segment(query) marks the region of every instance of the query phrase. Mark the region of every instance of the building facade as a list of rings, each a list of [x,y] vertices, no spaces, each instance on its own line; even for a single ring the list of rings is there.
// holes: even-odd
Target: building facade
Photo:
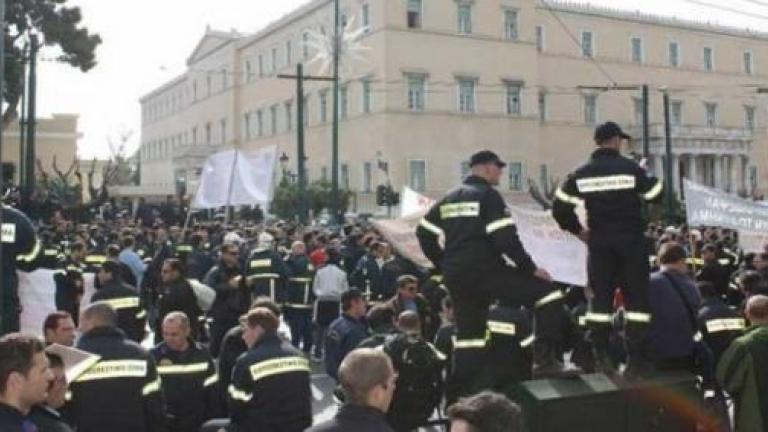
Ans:
[[[675,188],[684,177],[732,192],[762,193],[768,181],[768,144],[763,123],[767,121],[761,88],[768,84],[768,34],[587,6],[530,0],[446,1],[402,0],[341,0],[342,24],[351,30],[365,28],[352,47],[357,55],[343,55],[340,94],[340,186],[357,192],[356,211],[372,211],[375,186],[390,181],[396,189],[404,185],[434,197],[455,186],[468,171],[468,156],[478,149],[492,149],[509,162],[508,174],[499,187],[510,201],[525,199],[529,181],[540,183],[559,179],[588,157],[594,146],[591,137],[595,124],[614,119],[634,135],[633,151],[642,153],[642,101],[639,85],[650,86],[650,167],[660,175],[664,156],[663,91],[669,93]],[[142,143],[140,152],[142,188],[159,194],[172,193],[181,180],[193,194],[204,160],[210,154],[232,147],[252,149],[275,144],[296,165],[296,82],[276,75],[294,73],[297,63],[304,63],[308,75],[327,75],[320,46],[333,32],[333,1],[313,0],[255,34],[208,31],[188,59],[185,73],[142,98]],[[309,180],[330,179],[332,100],[330,82],[305,82],[306,151]],[[377,168],[386,161],[387,173]]]

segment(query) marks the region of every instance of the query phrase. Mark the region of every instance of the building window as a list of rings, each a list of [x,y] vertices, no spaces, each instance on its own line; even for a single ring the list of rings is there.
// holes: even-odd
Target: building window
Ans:
[[[476,108],[475,103],[475,88],[476,80],[473,78],[459,78],[457,83],[458,91],[458,111],[462,113],[474,113]]]
[[[548,165],[546,164],[541,164],[540,167],[540,179],[540,183],[542,187],[547,188],[549,187],[549,180]]]
[[[259,77],[263,77],[264,75],[264,62],[263,55],[259,54],[258,59],[258,73]]]
[[[309,33],[305,32],[302,35],[302,55],[304,60],[307,60],[309,57]]]
[[[328,92],[327,90],[324,90],[319,93],[320,105],[320,122],[323,123],[327,122]]]
[[[246,140],[250,140],[251,136],[251,113],[247,111],[244,115],[244,135]]]
[[[364,32],[366,33],[370,32],[371,18],[370,13],[370,5],[366,3],[362,5],[361,10],[362,20],[361,18],[363,29],[364,27]]]
[[[584,122],[589,125],[597,124],[597,95],[584,95]]]
[[[538,106],[539,118],[541,122],[546,121],[548,116],[547,113],[547,100],[546,93],[541,90],[538,94]]]
[[[423,160],[410,160],[409,163],[409,187],[414,190],[418,192],[424,192],[426,189],[426,162]]]
[[[509,171],[509,189],[513,191],[523,191],[523,177],[522,162],[510,162],[508,167]]]
[[[246,61],[245,65],[246,73],[246,81],[249,82],[251,81],[252,77],[252,66],[250,61]]]
[[[293,120],[292,101],[288,101],[283,105],[285,106],[286,122],[286,130],[290,132],[293,128]]]
[[[672,101],[670,104],[671,117],[670,121],[673,126],[682,126],[683,122],[683,103],[680,101]]]
[[[340,167],[340,187],[345,190],[349,190],[350,182],[350,176],[348,164],[342,163]]]
[[[277,61],[278,62],[277,48],[273,48],[271,51],[271,70],[273,73],[277,71],[278,67]]]
[[[366,79],[362,81],[362,101],[363,113],[370,113],[372,110],[372,102],[371,83],[370,79]]]
[[[345,120],[348,116],[348,87],[345,85],[339,88],[339,102],[340,118]]]
[[[755,128],[755,107],[751,106],[744,106],[745,118],[745,127],[752,132]]]
[[[293,63],[292,54],[292,42],[290,41],[286,41],[285,46],[286,53],[285,56],[286,61],[285,65],[289,66]]]
[[[582,57],[593,57],[594,55],[593,33],[588,31],[584,31],[581,35],[581,41]]]
[[[210,72],[206,77],[207,96],[210,96],[212,93],[212,78],[210,74]]]
[[[193,127],[192,130],[192,145],[197,145],[198,143],[198,129],[197,127]]]
[[[472,34],[472,13],[471,4],[463,3],[459,3],[457,7],[458,21],[458,33],[463,34]]]
[[[538,52],[542,52],[544,51],[545,43],[545,34],[544,27],[540,25],[536,25],[536,48]]]
[[[462,180],[468,177],[471,169],[469,161],[462,161],[460,164],[460,179]]]
[[[643,125],[643,99],[639,98],[633,98],[634,114],[634,121],[636,125]]]
[[[193,83],[193,100],[196,101],[198,97],[198,89],[197,80],[194,80]]]
[[[504,34],[506,40],[518,40],[518,11],[509,9],[505,9],[504,12]]]
[[[407,15],[407,24],[408,28],[414,29],[421,28],[422,24],[422,0],[408,0]]]
[[[669,66],[674,67],[680,67],[680,50],[678,42],[670,42],[668,46],[668,57]]]
[[[277,133],[277,125],[278,121],[277,116],[278,106],[273,104],[270,108],[270,122],[271,120],[270,131],[273,136]]]
[[[712,47],[705,47],[703,50],[703,55],[704,69],[707,71],[714,71],[714,55]]]
[[[328,181],[328,170],[326,166],[322,166],[321,169],[321,180],[324,181]]]
[[[750,166],[749,169],[749,177],[750,193],[754,193],[758,186],[758,168],[755,166]]]
[[[706,103],[705,105],[706,117],[705,122],[707,127],[715,127],[717,123],[717,104],[713,103]]]
[[[506,90],[506,115],[521,115],[521,83],[517,82],[505,82]]]
[[[747,50],[743,52],[743,69],[745,74],[752,75],[753,73],[753,56],[752,51]]]
[[[423,111],[425,108],[425,96],[426,76],[422,74],[409,74],[406,76],[408,85],[408,109],[414,111]]]
[[[644,55],[643,50],[643,42],[641,38],[637,37],[633,37],[631,40],[631,61],[634,63],[643,63],[643,59]]]
[[[220,121],[221,137],[220,135],[221,140],[221,144],[224,145],[227,143],[227,139],[226,128],[227,124],[226,119],[221,119]]]
[[[363,162],[363,168],[362,191],[369,194],[372,190],[372,162]]]
[[[205,139],[206,145],[211,145],[212,143],[212,129],[210,121],[209,123],[206,123],[205,128]]]
[[[261,109],[256,112],[257,134],[260,137],[264,135],[263,111]]]

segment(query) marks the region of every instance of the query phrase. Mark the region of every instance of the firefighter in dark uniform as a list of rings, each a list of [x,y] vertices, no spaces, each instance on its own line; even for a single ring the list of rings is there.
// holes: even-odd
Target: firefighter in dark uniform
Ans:
[[[288,270],[284,262],[278,253],[273,249],[274,239],[269,233],[261,233],[258,238],[258,243],[257,247],[250,255],[246,263],[246,271],[247,285],[251,290],[252,298],[266,296],[278,303],[282,303],[285,297],[284,290],[284,283],[288,276]]]
[[[532,361],[532,346],[534,341],[532,323],[532,318],[529,311],[514,305],[508,305],[502,301],[490,308],[487,325],[489,334],[488,351],[490,359],[490,371],[496,390],[506,394],[517,383],[531,379]]]
[[[596,128],[594,139],[599,148],[592,155],[590,160],[575,171],[557,191],[552,214],[562,229],[569,231],[587,243],[589,254],[588,270],[589,282],[594,294],[586,320],[591,333],[598,369],[608,373],[615,373],[608,354],[608,342],[612,319],[612,302],[615,289],[621,287],[626,303],[626,331],[629,357],[626,375],[642,374],[648,365],[644,347],[644,338],[651,319],[648,303],[649,267],[644,233],[646,226],[642,210],[642,201],[652,201],[661,197],[662,185],[657,179],[647,174],[644,167],[620,154],[622,142],[630,138],[616,123],[608,122]],[[573,209],[583,203],[588,214],[588,227],[583,227]]]
[[[102,266],[97,276],[101,287],[91,297],[91,302],[101,302],[109,304],[116,312],[118,317],[118,327],[123,330],[128,338],[136,342],[140,342],[144,339],[147,314],[136,291],[123,283],[120,274],[120,266],[115,262],[107,261]]]
[[[727,306],[720,296],[719,290],[709,282],[698,282],[697,285],[701,294],[702,302],[698,312],[698,322],[700,331],[704,340],[712,351],[715,366],[722,355],[734,339],[742,335],[746,328],[746,321],[739,313]]]
[[[248,351],[239,358],[232,373],[232,380],[228,390],[231,423],[240,431],[247,432],[275,431],[286,432],[300,432],[311,426],[312,422],[309,361],[303,353],[288,343],[281,340],[277,334],[279,320],[268,308],[254,308],[241,321],[244,329],[243,338],[249,347]]]
[[[0,242],[2,249],[2,276],[0,280],[0,285],[2,300],[2,308],[0,308],[0,335],[19,331],[21,306],[18,294],[18,278],[16,273],[17,267],[22,267],[26,270],[31,270],[41,250],[41,245],[36,236],[34,228],[28,218],[21,212],[13,208],[2,205],[2,234]]]
[[[239,252],[237,246],[231,243],[225,243],[220,246],[220,254],[219,263],[210,270],[202,282],[213,289],[216,293],[214,301],[208,314],[212,320],[210,330],[210,350],[214,358],[218,356],[221,342],[225,334],[232,328],[238,325],[238,320],[241,315],[246,312],[250,303],[250,296],[247,290],[238,261]]]
[[[46,231],[40,234],[40,238],[42,243],[42,250],[39,256],[38,265],[39,268],[52,269],[56,269],[60,259],[61,259],[61,252],[58,245],[54,244],[52,233]]]
[[[314,269],[306,254],[306,245],[302,242],[295,242],[292,246],[291,255],[286,263],[290,272],[287,286],[286,301],[284,310],[286,320],[291,329],[292,343],[296,347],[301,349],[309,355],[312,345],[313,327],[312,322],[315,298],[312,288],[314,273]]]
[[[431,326],[427,327],[425,334],[425,338],[428,340],[433,340],[441,324],[437,313],[442,310],[442,303],[444,298],[448,297],[448,291],[444,283],[443,276],[439,274],[433,274],[427,279],[422,284],[419,291],[426,299],[428,303],[430,311],[434,314],[436,319],[434,319]]]
[[[77,324],[79,316],[79,307],[84,291],[84,283],[83,274],[87,268],[84,261],[86,251],[84,242],[76,242],[71,245],[69,255],[62,259],[58,265],[54,275],[54,279],[56,286],[55,302],[57,310],[65,311],[70,313]]]
[[[473,155],[470,162],[472,173],[459,188],[455,189],[431,208],[416,230],[423,252],[443,275],[453,302],[457,331],[457,339],[454,345],[454,382],[459,396],[472,394],[481,389],[490,387],[490,383],[481,381],[482,373],[486,366],[486,325],[489,306],[494,299],[504,298],[515,304],[534,309],[537,322],[536,328],[535,359],[537,375],[561,374],[564,366],[556,358],[557,348],[561,341],[560,325],[564,312],[561,292],[551,284],[551,278],[545,270],[538,268],[524,248],[517,234],[514,222],[500,194],[492,187],[498,185],[504,164],[494,152],[482,151]],[[438,239],[444,233],[446,247],[441,248]]]
[[[67,411],[79,432],[167,432],[166,415],[160,378],[156,369],[156,364],[151,355],[135,342],[128,340],[117,326],[117,315],[109,305],[104,303],[96,303],[87,307],[81,314],[80,327],[83,334],[76,348],[101,356],[99,361],[70,384],[70,398]]]
[[[198,431],[205,421],[219,416],[220,404],[217,385],[218,377],[215,365],[212,358],[206,349],[191,339],[190,319],[182,312],[177,311],[167,314],[162,324],[163,341],[150,351],[157,365],[157,369],[161,379],[169,416],[169,432],[177,432]]]

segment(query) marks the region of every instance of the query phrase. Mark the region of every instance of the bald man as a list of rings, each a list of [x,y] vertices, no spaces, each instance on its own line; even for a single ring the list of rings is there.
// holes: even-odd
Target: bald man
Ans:
[[[748,300],[746,307],[746,316],[751,324],[742,337],[737,338],[725,352],[718,365],[716,376],[723,389],[734,398],[736,405],[736,432],[758,432],[768,430],[768,375],[765,371],[765,366],[768,362],[768,296],[760,295],[755,295]]]

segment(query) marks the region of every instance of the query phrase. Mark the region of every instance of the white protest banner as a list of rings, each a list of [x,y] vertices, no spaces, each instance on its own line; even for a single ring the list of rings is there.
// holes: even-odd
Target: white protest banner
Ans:
[[[547,270],[552,276],[554,280],[563,283],[584,287],[587,283],[587,249],[585,244],[576,237],[569,233],[560,229],[556,222],[549,212],[532,210],[510,206],[510,210],[515,221],[519,236],[526,250],[538,266]]]
[[[421,194],[404,185],[403,189],[401,203],[401,217],[406,217],[418,213],[424,213],[428,211],[436,201]]]
[[[68,383],[75,382],[73,381],[100,360],[101,356],[74,348],[55,343],[45,348],[46,353],[58,355],[62,359],[64,366],[66,379]]]
[[[416,229],[425,212],[421,212],[404,218],[389,220],[374,220],[373,225],[392,246],[399,253],[404,257],[419,266],[425,268],[432,268],[433,266],[423,253],[416,236]]]
[[[690,226],[714,226],[742,231],[759,232],[768,230],[768,207],[756,202],[740,198],[690,181],[686,179],[684,183],[685,200],[687,221]]]
[[[223,151],[210,156],[205,162],[199,186],[192,207],[196,209],[215,208],[230,205],[234,206],[241,205],[265,204],[270,201],[272,193],[277,146],[270,146],[251,152],[232,150]]]
[[[49,269],[39,269],[32,272],[17,272],[19,282],[18,287],[18,294],[22,309],[20,317],[20,322],[21,332],[43,337],[42,326],[44,321],[48,314],[56,311],[55,296],[56,289],[53,277],[54,271]]]

